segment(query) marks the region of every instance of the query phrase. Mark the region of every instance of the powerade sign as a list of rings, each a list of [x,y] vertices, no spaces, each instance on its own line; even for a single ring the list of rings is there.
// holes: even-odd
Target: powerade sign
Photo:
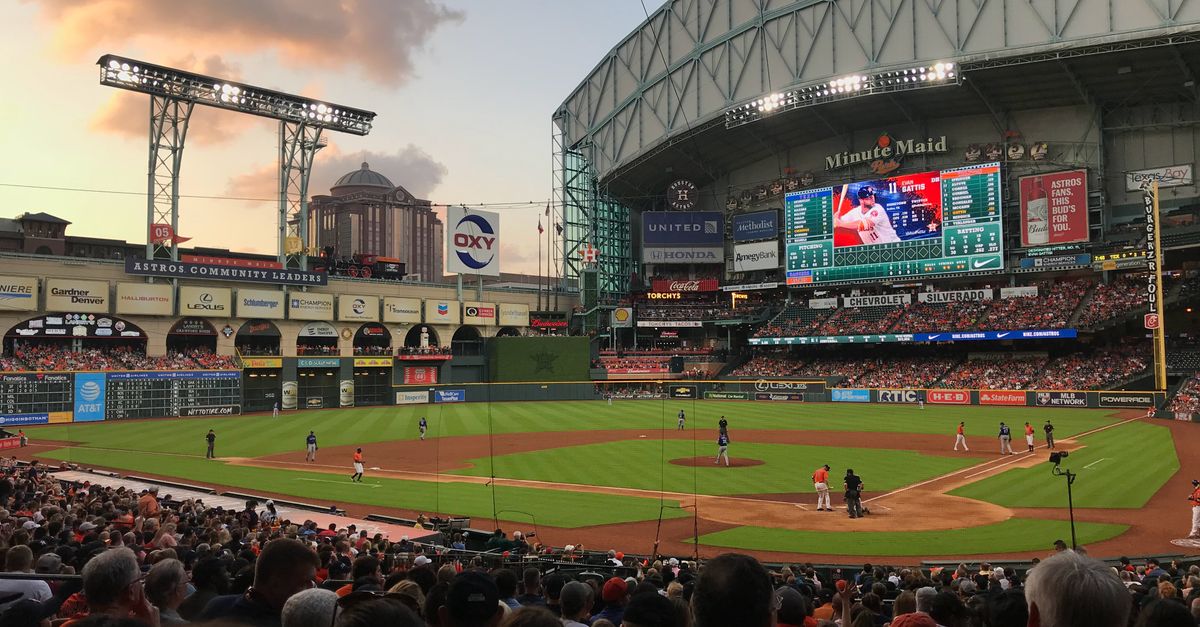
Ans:
[[[779,231],[778,214],[776,210],[770,210],[734,216],[732,233],[734,241],[738,242],[773,238],[777,237]]]
[[[74,388],[74,422],[86,422],[101,421],[105,419],[106,378],[105,373],[79,373],[75,375]]]
[[[436,390],[434,393],[434,403],[444,403],[465,402],[466,398],[465,389],[450,389],[448,390]]]
[[[1154,395],[1150,393],[1122,393],[1100,392],[1098,396],[1099,406],[1105,408],[1130,407],[1149,407],[1155,405]]]
[[[866,389],[842,389],[836,388],[832,390],[832,402],[870,403],[870,391]]]

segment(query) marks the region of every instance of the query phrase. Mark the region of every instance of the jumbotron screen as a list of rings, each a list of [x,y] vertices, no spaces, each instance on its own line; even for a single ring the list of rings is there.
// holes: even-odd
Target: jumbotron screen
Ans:
[[[784,214],[787,284],[793,286],[830,282],[892,279],[969,272],[1001,271],[1003,267],[1000,164],[993,163],[938,171],[895,176],[790,193],[785,195]]]

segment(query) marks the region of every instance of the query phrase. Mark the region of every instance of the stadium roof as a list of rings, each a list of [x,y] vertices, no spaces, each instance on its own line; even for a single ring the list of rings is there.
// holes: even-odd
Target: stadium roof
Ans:
[[[352,171],[342,176],[334,183],[331,189],[353,186],[358,187],[376,187],[389,189],[394,189],[395,185],[385,176],[377,172],[370,170],[368,162],[362,162],[360,169]]]

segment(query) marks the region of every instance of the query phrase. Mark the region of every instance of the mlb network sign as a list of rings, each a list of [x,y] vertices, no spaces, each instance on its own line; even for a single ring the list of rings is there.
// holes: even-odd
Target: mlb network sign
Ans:
[[[499,276],[500,272],[499,251],[500,238],[499,227],[499,214],[494,212],[470,210],[465,207],[452,207],[447,207],[447,244],[446,271],[450,273]]]

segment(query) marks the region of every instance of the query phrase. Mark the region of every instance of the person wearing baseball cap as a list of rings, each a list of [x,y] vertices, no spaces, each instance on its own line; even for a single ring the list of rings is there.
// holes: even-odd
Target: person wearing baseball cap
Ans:
[[[605,604],[605,608],[592,617],[592,622],[601,619],[607,619],[615,625],[621,625],[625,609],[629,599],[628,585],[625,580],[619,577],[612,577],[605,581],[601,590],[601,597]]]
[[[1200,539],[1200,480],[1193,479],[1192,484],[1193,490],[1188,499],[1191,503],[1192,507],[1192,527],[1188,539]]]
[[[437,609],[442,627],[493,627],[498,624],[505,612],[500,605],[499,591],[494,581],[489,575],[476,571],[466,571],[457,575],[451,583],[446,598],[446,604]]]

